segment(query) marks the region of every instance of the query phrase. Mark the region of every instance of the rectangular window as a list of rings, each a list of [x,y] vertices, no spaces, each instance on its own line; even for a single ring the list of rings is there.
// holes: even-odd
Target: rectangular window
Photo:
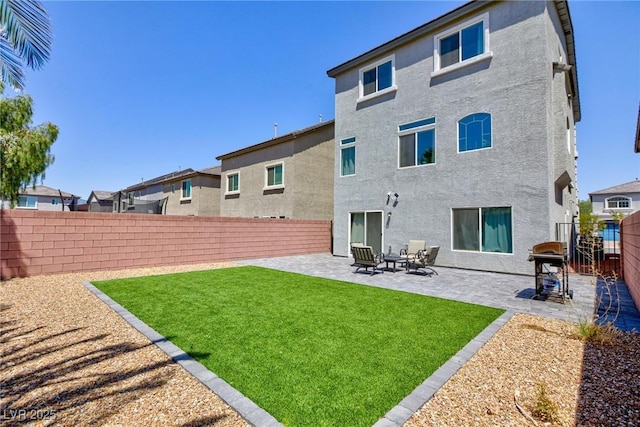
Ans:
[[[227,175],[227,193],[232,193],[239,192],[239,174],[235,173],[237,174],[233,174]]]
[[[435,123],[435,118],[429,118],[398,126],[399,131],[404,131],[399,138],[399,168],[430,164],[435,162],[435,130],[433,126]],[[410,133],[405,131],[410,129]]]
[[[188,180],[182,181],[181,187],[181,198],[183,199],[187,199],[191,198],[191,181],[190,179]]]
[[[356,149],[355,144],[357,138],[354,137],[341,140],[341,176],[355,175],[355,163]]]
[[[129,206],[133,206],[134,204],[134,194],[135,193],[132,192],[128,193],[128,204]]]
[[[484,14],[481,18],[478,18],[472,21],[468,21],[442,33],[435,35],[434,40],[435,51],[434,72],[472,59],[487,56],[482,54],[488,53],[488,40],[486,39],[485,32],[488,28],[488,14]]]
[[[360,97],[366,97],[377,93],[381,93],[393,88],[394,84],[394,57],[393,55],[360,70]]]
[[[18,204],[17,207],[22,208],[36,209],[37,207],[37,198],[33,196],[19,196]]]
[[[267,166],[266,170],[267,178],[266,176],[267,183],[267,187],[283,186],[283,164],[276,164],[278,165]]]
[[[452,219],[453,235],[453,249],[457,250],[502,253],[513,253],[512,220],[512,216],[511,207],[500,207],[496,208],[475,208],[453,209]]]
[[[51,204],[54,205],[58,205],[60,202],[60,200],[58,199],[52,199]]]

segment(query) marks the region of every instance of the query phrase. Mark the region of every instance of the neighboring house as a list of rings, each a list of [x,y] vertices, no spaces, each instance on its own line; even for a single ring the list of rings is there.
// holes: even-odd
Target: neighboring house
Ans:
[[[534,267],[527,259],[531,248],[539,242],[569,238],[556,235],[557,223],[571,223],[577,213],[575,122],[581,120],[573,30],[567,1],[513,1],[495,2],[473,1],[327,71],[335,81],[335,139],[334,254],[344,256],[349,254],[350,242],[365,242],[378,251],[398,251],[414,238],[440,247],[437,265],[532,275]]]
[[[87,200],[88,210],[90,212],[113,212],[113,204],[114,196],[118,193],[111,191],[107,191],[93,190]]]
[[[222,189],[220,209],[220,216],[285,218],[304,219],[331,219],[333,214],[334,120],[324,122],[254,145],[216,157],[221,161]]]
[[[38,185],[34,187],[29,187],[22,190],[19,195],[19,199],[14,208],[19,209],[28,209],[44,211],[75,211],[80,197],[73,194],[55,189],[42,185]],[[2,208],[6,209],[10,208],[10,202],[2,200]]]
[[[169,179],[177,178],[192,172],[194,170],[189,168],[184,170],[176,171],[130,186],[120,191],[120,194],[115,193],[113,201],[113,212],[136,213],[161,214],[163,210],[164,186],[163,182]]]
[[[220,216],[220,208],[221,166],[216,166],[198,171],[194,171],[174,177],[168,178],[161,182],[163,185],[163,204],[162,213],[168,215]]]
[[[620,240],[619,231],[619,222],[622,218],[640,210],[640,181],[636,180],[630,182],[593,192],[589,194],[592,205],[592,213],[596,216],[598,220],[604,221],[604,228],[600,233],[603,239],[605,253],[614,252],[619,254],[619,244]]]

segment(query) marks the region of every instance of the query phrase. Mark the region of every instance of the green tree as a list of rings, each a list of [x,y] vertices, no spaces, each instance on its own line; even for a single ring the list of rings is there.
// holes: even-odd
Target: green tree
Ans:
[[[49,58],[51,50],[52,31],[48,14],[40,2],[36,0],[0,0],[0,71],[2,82],[18,90],[24,89],[24,64],[35,70],[41,68]]]
[[[54,157],[50,153],[50,148],[57,138],[58,134],[58,127],[50,123],[45,123],[35,127],[31,127],[33,99],[27,95],[10,98],[2,96],[0,100],[0,196],[5,200],[9,200],[13,207],[18,199],[20,189],[30,185],[36,185],[37,180],[44,177],[46,168],[53,163]],[[4,91],[0,82],[0,94]]]

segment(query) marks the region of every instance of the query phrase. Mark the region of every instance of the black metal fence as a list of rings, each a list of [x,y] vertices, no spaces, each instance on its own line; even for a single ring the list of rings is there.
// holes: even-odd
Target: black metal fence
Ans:
[[[136,199],[134,202],[134,205],[128,205],[125,211],[127,213],[157,214],[162,214],[163,200],[155,200],[149,201]]]
[[[572,269],[579,274],[611,276],[615,274],[618,278],[622,277],[620,258],[620,239],[619,226],[617,222],[595,222],[591,223],[556,223],[556,240],[565,242],[567,249]]]

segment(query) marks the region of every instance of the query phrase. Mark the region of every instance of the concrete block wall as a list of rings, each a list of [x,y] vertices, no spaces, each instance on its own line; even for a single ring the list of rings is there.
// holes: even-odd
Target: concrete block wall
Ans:
[[[316,253],[329,253],[331,249],[331,221],[313,220],[286,220],[216,217],[70,212],[50,212],[19,210],[0,210],[0,278],[4,279],[44,274],[202,263]]]
[[[640,210],[622,220],[621,225],[621,232],[620,236],[621,242],[621,255],[623,276],[637,308],[640,310]]]

